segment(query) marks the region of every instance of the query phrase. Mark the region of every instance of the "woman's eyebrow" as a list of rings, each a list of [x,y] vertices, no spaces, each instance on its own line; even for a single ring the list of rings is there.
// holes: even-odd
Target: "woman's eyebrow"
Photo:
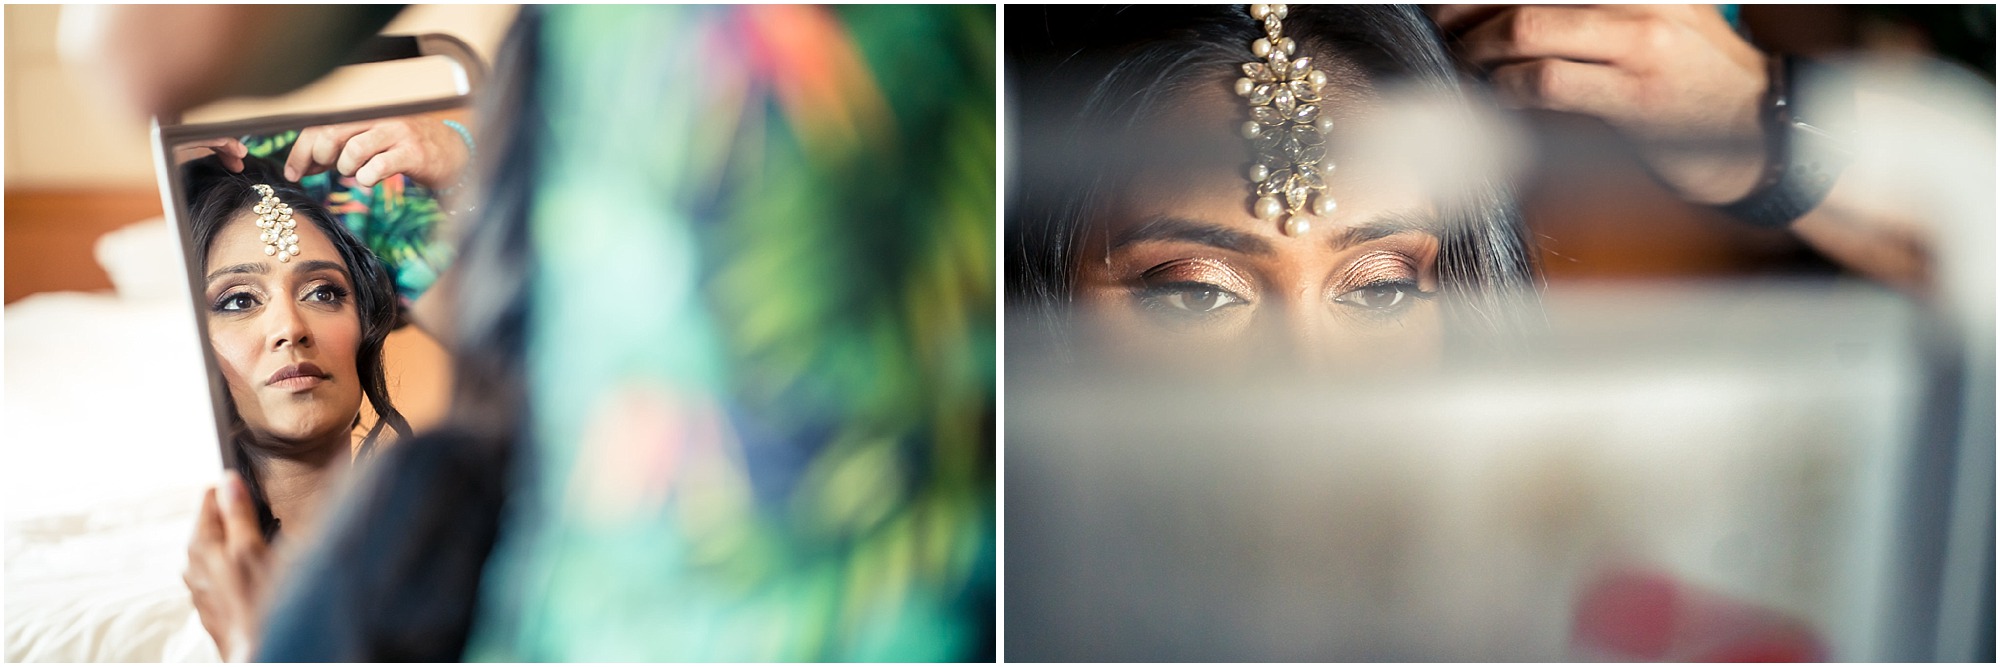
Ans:
[[[318,271],[334,271],[352,283],[352,279],[347,270],[341,263],[325,260],[311,260],[298,263],[293,273],[306,273]]]
[[[1401,233],[1412,231],[1423,231],[1436,235],[1440,226],[1434,217],[1426,213],[1399,211],[1390,211],[1357,225],[1350,226],[1332,236],[1329,243],[1337,250]]]
[[[205,281],[211,283],[222,276],[230,274],[266,274],[269,270],[267,265],[263,263],[244,263],[229,266],[219,269],[208,274]]]
[[[1268,242],[1252,234],[1236,230],[1220,225],[1167,216],[1162,216],[1121,232],[1114,240],[1111,247],[1115,250],[1129,245],[1151,241],[1185,241],[1251,255],[1269,255],[1273,250]]]

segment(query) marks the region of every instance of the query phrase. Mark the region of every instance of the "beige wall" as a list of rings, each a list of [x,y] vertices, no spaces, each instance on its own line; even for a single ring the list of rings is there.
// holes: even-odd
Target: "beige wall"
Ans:
[[[57,57],[56,36],[61,6],[5,6],[5,159],[7,188],[151,188],[156,180],[146,123],[95,106],[84,81],[77,81]],[[190,121],[303,109],[330,110],[394,100],[422,99],[450,89],[449,67],[435,62],[371,66],[332,76],[288,96],[271,100],[230,100],[188,113]],[[408,8],[383,31],[387,33],[441,32],[464,39],[491,65],[495,50],[519,8],[505,5],[421,5]]]
[[[115,114],[91,108],[84,90],[66,74],[56,53],[56,28],[61,6],[5,6],[5,158],[7,187],[38,186],[59,187],[142,186],[153,181],[145,126],[118,122]]]

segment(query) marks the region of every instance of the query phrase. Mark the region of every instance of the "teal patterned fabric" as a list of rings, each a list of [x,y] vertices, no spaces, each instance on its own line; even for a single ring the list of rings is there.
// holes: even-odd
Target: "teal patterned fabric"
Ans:
[[[528,339],[531,442],[522,455],[520,484],[482,585],[481,612],[466,658],[507,661],[917,661],[991,658],[997,530],[994,477],[995,9],[990,6],[550,6],[542,18],[536,96],[547,121],[534,137],[540,168],[530,227],[535,259]]]
[[[416,301],[450,264],[450,244],[434,240],[433,233],[446,216],[434,192],[398,174],[370,187],[361,186],[354,178],[329,171],[303,177],[299,185],[324,205],[389,267],[404,306]],[[251,156],[284,162],[301,131],[292,130],[273,135],[250,135],[239,137]]]

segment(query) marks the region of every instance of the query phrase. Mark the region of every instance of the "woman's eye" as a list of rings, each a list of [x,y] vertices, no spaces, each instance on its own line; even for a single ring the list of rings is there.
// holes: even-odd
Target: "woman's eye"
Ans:
[[[323,285],[314,289],[307,294],[307,300],[316,302],[331,303],[337,303],[346,297],[347,292],[343,289],[330,285]]]
[[[1161,306],[1171,309],[1194,314],[1210,313],[1237,304],[1244,303],[1243,299],[1228,291],[1215,286],[1201,283],[1178,283],[1158,287],[1153,290],[1152,300]]]
[[[1393,282],[1366,286],[1341,295],[1334,301],[1364,309],[1383,311],[1392,310],[1408,306],[1419,294],[1416,284],[1407,282]]]
[[[254,296],[246,292],[239,292],[223,296],[216,304],[215,310],[229,312],[247,310],[258,305],[257,301]]]
[[[1175,293],[1168,296],[1169,304],[1177,308],[1197,312],[1209,312],[1239,301],[1234,296],[1220,290],[1208,289],[1195,289]]]

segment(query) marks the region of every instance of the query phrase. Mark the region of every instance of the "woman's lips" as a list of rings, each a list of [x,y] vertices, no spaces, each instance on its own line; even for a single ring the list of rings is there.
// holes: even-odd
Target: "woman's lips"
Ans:
[[[296,392],[309,390],[327,381],[328,375],[314,364],[307,362],[282,368],[267,380],[267,385]]]

